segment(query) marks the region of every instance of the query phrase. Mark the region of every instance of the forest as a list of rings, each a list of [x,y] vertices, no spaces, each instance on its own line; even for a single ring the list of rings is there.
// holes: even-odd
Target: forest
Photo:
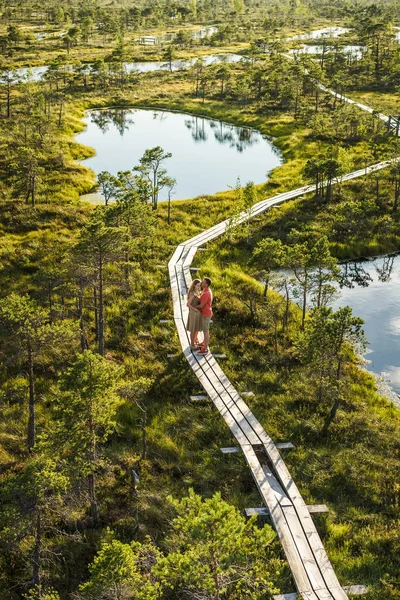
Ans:
[[[396,303],[396,257],[400,250],[400,4],[393,0],[173,0],[0,0],[0,600],[262,600],[303,598],[271,516],[245,516],[245,509],[263,504],[243,453],[222,454],[237,442],[188,363],[177,332],[168,263],[179,245],[226,220],[225,231],[193,256],[192,277],[211,277],[215,297],[210,347],[227,376],[273,442],[294,445],[281,454],[307,505],[327,505],[329,511],[311,516],[341,586],[365,586],[349,598],[400,600],[400,405],[396,388],[389,392],[366,361],[376,350],[367,334],[368,320],[360,317],[356,307],[337,304],[341,289],[360,295],[374,287],[368,266],[379,256],[378,281],[389,284],[367,314]],[[255,215],[258,202],[298,189],[304,191]],[[399,334],[395,307],[385,344]],[[264,157],[267,144],[276,160],[271,168]],[[137,153],[122,144],[131,134]],[[165,141],[153,141],[153,126],[158,137],[165,127]],[[395,351],[387,364],[397,367]],[[187,180],[191,193],[180,192]]]

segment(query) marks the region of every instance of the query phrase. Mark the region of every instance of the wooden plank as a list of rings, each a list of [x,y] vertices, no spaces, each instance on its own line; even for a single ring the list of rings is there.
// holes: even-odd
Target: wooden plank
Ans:
[[[294,445],[290,442],[278,442],[277,444],[276,442],[276,447],[281,450],[285,450],[294,449]]]
[[[289,594],[281,594],[275,595],[273,596],[273,600],[297,600],[299,596],[298,595],[297,593],[291,593]]]
[[[329,587],[329,589],[331,593],[334,600],[349,600],[348,596],[346,592],[343,588],[341,588],[339,583],[339,587]]]
[[[220,448],[220,450],[223,454],[227,455],[240,453],[241,449],[239,447],[235,446],[236,447],[228,447]]]
[[[254,515],[256,515],[259,517],[269,517],[270,515],[270,511],[265,507],[261,508],[245,508],[244,511],[246,517],[250,517]]]
[[[272,521],[280,539],[289,564],[298,590],[306,590],[310,589],[310,583],[300,556],[284,516],[283,509],[279,504],[274,493],[266,479],[262,468],[253,449],[248,447],[243,447],[243,452],[251,470],[254,479],[262,497],[270,512]]]
[[[312,590],[313,591],[301,591],[299,594],[302,599],[303,597],[303,600],[320,600],[320,598],[318,596],[316,591]],[[320,593],[319,589],[318,591],[318,595]],[[332,600],[332,597],[330,597],[331,599]]]
[[[254,392],[250,391],[246,392],[241,392],[241,394],[240,395],[245,398],[251,398],[255,397],[255,396]]]
[[[169,324],[173,322],[173,320],[171,319],[160,319],[159,322],[161,324]]]
[[[213,353],[212,355],[214,359],[215,358],[223,359],[227,358],[226,354],[222,353],[221,354],[217,354]]]
[[[333,598],[332,593],[328,589],[324,587],[325,588],[314,590],[319,600],[333,600]]]
[[[307,505],[307,508],[310,514],[324,513],[328,513],[330,512],[328,507],[324,504],[320,504],[318,505]]]
[[[306,538],[297,514],[293,506],[284,506],[282,508],[286,521],[294,539],[295,543],[313,590],[320,588],[321,589],[325,587],[325,582],[316,562],[313,554]],[[309,591],[304,587],[304,591]],[[299,591],[303,591],[301,587]]]
[[[292,503],[285,493],[280,485],[277,480],[272,473],[267,467],[263,466],[263,470],[265,475],[268,482],[275,494],[281,506],[291,506]]]
[[[196,358],[192,355],[187,358],[204,389],[206,389],[210,398],[218,409],[233,435],[241,446],[251,443],[239,425],[231,414],[218,394],[208,380],[202,369],[200,368]]]
[[[352,585],[350,586],[344,586],[343,589],[347,594],[352,595],[362,595],[368,593],[368,587],[361,585]]]
[[[221,383],[221,382],[215,375],[215,367],[217,364],[215,360],[209,355],[200,356],[194,355],[199,362],[198,362],[211,385],[219,394],[225,405],[233,415],[240,428],[245,432],[246,436],[251,444],[259,444],[260,440],[241,412],[237,407],[232,398]],[[209,391],[209,390],[202,381],[203,388]]]
[[[327,512],[329,512],[329,509],[324,505],[307,505],[307,509],[308,508],[310,513]],[[233,448],[221,448],[220,450],[224,453],[226,454],[237,453],[240,449],[236,447],[231,447]],[[264,508],[255,508],[251,510],[258,511],[265,511],[269,509],[262,507]],[[274,485],[270,483],[272,489],[275,491],[274,486]],[[287,505],[287,506],[291,506],[292,504],[290,501]],[[320,510],[322,506],[323,508],[327,510]]]
[[[243,415],[248,423],[256,434],[260,442],[268,441],[272,442],[258,421],[240,396],[218,364],[214,360],[213,368],[214,374],[220,381],[226,390],[230,395],[237,408]]]
[[[174,267],[176,263],[179,259],[183,251],[184,246],[185,245],[181,244],[176,247],[175,251],[172,256],[168,264],[169,268],[172,264]]]
[[[209,400],[209,397],[206,395],[191,395],[190,398],[191,401],[195,402],[199,402],[207,400]]]

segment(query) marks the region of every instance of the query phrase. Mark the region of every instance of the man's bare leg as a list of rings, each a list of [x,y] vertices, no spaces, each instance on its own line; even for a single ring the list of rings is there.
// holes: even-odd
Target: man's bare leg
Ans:
[[[204,331],[204,345],[203,347],[207,350],[209,350],[209,340],[210,336],[209,331]]]

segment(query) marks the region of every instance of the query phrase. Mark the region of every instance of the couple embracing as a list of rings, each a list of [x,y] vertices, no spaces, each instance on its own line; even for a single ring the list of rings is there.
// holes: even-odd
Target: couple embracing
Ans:
[[[186,329],[190,334],[190,349],[197,350],[199,355],[207,354],[209,350],[209,329],[212,316],[212,307],[213,295],[211,289],[211,279],[206,277],[201,281],[198,279],[194,279],[187,294],[187,304],[189,312]],[[203,332],[204,340],[201,344],[198,338],[198,332]]]

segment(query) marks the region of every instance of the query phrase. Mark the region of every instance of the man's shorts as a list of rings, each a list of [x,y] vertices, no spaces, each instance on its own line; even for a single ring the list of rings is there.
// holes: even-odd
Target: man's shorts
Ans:
[[[208,332],[209,330],[212,317],[206,317],[202,316],[202,331],[206,331]]]

